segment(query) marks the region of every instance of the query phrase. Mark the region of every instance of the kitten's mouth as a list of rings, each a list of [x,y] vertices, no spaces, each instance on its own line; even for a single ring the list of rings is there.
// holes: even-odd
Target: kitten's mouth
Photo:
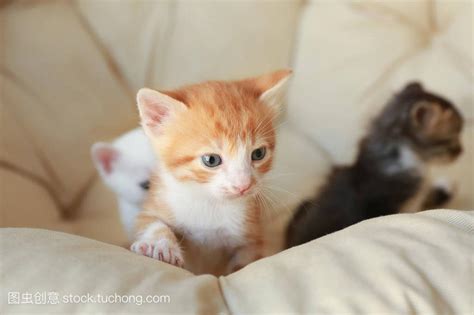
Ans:
[[[235,199],[243,197],[246,197],[254,194],[255,191],[254,186],[252,186],[246,190],[238,192],[233,192],[225,191],[224,194],[227,199]]]

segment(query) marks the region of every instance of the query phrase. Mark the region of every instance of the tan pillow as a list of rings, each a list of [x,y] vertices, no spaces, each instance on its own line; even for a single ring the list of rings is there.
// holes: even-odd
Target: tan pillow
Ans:
[[[84,313],[101,312],[115,313],[140,312],[195,314],[308,313],[331,314],[473,314],[472,298],[474,290],[472,259],[474,255],[474,211],[439,210],[416,214],[402,214],[370,220],[312,242],[259,261],[228,277],[194,276],[188,272],[130,252],[122,248],[75,236],[51,231],[30,229],[1,229],[1,296],[0,313]],[[55,292],[61,301],[70,294],[80,296],[90,294],[139,296],[145,299],[148,295],[169,296],[169,302],[162,296],[162,303],[96,304],[92,303],[45,305],[7,304],[9,292],[17,293]]]

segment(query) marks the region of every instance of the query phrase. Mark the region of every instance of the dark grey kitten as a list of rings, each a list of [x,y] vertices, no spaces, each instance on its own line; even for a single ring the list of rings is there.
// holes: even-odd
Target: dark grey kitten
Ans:
[[[437,187],[428,183],[427,166],[432,162],[451,162],[461,154],[460,134],[463,124],[463,120],[459,112],[448,100],[424,90],[420,83],[410,83],[398,94],[394,96],[374,120],[368,133],[360,142],[357,158],[353,165],[336,167],[331,174],[326,183],[315,198],[304,203],[298,209],[288,227],[287,234],[287,247],[301,244],[369,218],[406,211],[417,211],[441,206],[450,199],[450,192],[441,186]]]

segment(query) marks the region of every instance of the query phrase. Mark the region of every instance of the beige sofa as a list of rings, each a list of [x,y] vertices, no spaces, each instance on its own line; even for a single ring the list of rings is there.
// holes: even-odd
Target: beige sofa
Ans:
[[[375,315],[424,314],[445,314],[468,315],[473,313],[474,273],[472,266],[474,230],[474,211],[437,210],[414,214],[406,214],[373,219],[306,244],[258,261],[229,276],[217,278],[209,275],[195,276],[184,270],[130,252],[122,248],[68,234],[32,229],[0,229],[2,262],[1,275],[2,279],[0,309],[1,314],[70,314],[74,313],[89,314],[145,313],[162,314],[362,314]],[[33,297],[37,294],[46,294],[46,304],[38,305]],[[31,293],[33,304],[26,304],[28,297]]]
[[[42,228],[75,234],[116,245],[124,245],[126,240],[120,225],[113,196],[98,179],[89,155],[90,146],[94,141],[111,139],[138,125],[134,98],[135,90],[144,86],[167,88],[208,79],[231,79],[254,75],[281,67],[292,67],[295,72],[288,100],[287,127],[299,135],[291,154],[304,156],[305,148],[311,146],[313,175],[321,182],[331,163],[347,163],[353,158],[356,144],[367,124],[387,98],[409,80],[415,79],[453,100],[467,119],[463,135],[465,153],[453,166],[435,171],[457,183],[457,195],[449,207],[455,209],[474,209],[473,106],[474,102],[473,5],[471,1],[315,1],[282,0],[260,1],[96,1],[92,0],[52,1],[5,1],[0,3],[0,136],[0,226]],[[9,268],[19,261],[30,261],[29,252],[47,267],[47,255],[60,256],[51,269],[66,273],[66,280],[88,284],[78,276],[98,260],[89,256],[106,251],[126,265],[101,269],[109,286],[120,285],[123,292],[148,292],[127,286],[126,282],[150,287],[163,279],[169,267],[126,254],[118,248],[68,236],[37,231],[7,230],[2,233],[2,248]],[[338,308],[313,308],[320,300],[305,303],[294,297],[311,286],[285,275],[278,284],[288,281],[299,288],[293,295],[268,289],[258,291],[262,302],[229,297],[253,289],[244,285],[253,270],[271,270],[260,282],[306,267],[294,259],[307,248],[283,253],[268,262],[258,263],[220,283],[229,284],[223,292],[227,306],[220,297],[212,310],[244,312],[263,311],[263,304],[275,311],[296,312],[313,310],[366,313],[349,299]],[[185,272],[174,271],[178,280],[191,285],[187,302],[218,293],[217,279],[204,276],[195,279]],[[136,261],[146,270],[158,270],[151,281],[142,273],[123,279],[112,280]],[[390,309],[391,304],[378,294],[379,308],[370,308],[375,314]],[[327,290],[330,305],[336,305],[337,289]],[[330,267],[336,275],[348,263],[341,261]],[[50,239],[57,241],[59,247],[45,247],[43,252],[39,249]],[[299,184],[309,187],[318,185],[311,177]],[[74,262],[79,264],[75,272],[62,269]],[[323,275],[315,275],[310,281],[330,281]],[[378,265],[377,276],[385,277],[384,268]],[[438,256],[427,256],[419,259],[436,260]],[[414,300],[406,298],[407,311]],[[54,272],[44,268],[41,276]],[[382,286],[396,285],[394,280]],[[416,296],[418,302],[428,297]],[[60,255],[62,246],[69,249]],[[393,307],[389,313],[400,313]],[[332,254],[323,259],[337,257]]]

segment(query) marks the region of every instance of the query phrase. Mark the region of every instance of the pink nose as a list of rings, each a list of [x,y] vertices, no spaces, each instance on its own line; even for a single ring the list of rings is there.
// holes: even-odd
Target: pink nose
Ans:
[[[231,187],[236,191],[241,195],[242,195],[248,191],[251,187],[252,183],[250,182],[236,186]]]

